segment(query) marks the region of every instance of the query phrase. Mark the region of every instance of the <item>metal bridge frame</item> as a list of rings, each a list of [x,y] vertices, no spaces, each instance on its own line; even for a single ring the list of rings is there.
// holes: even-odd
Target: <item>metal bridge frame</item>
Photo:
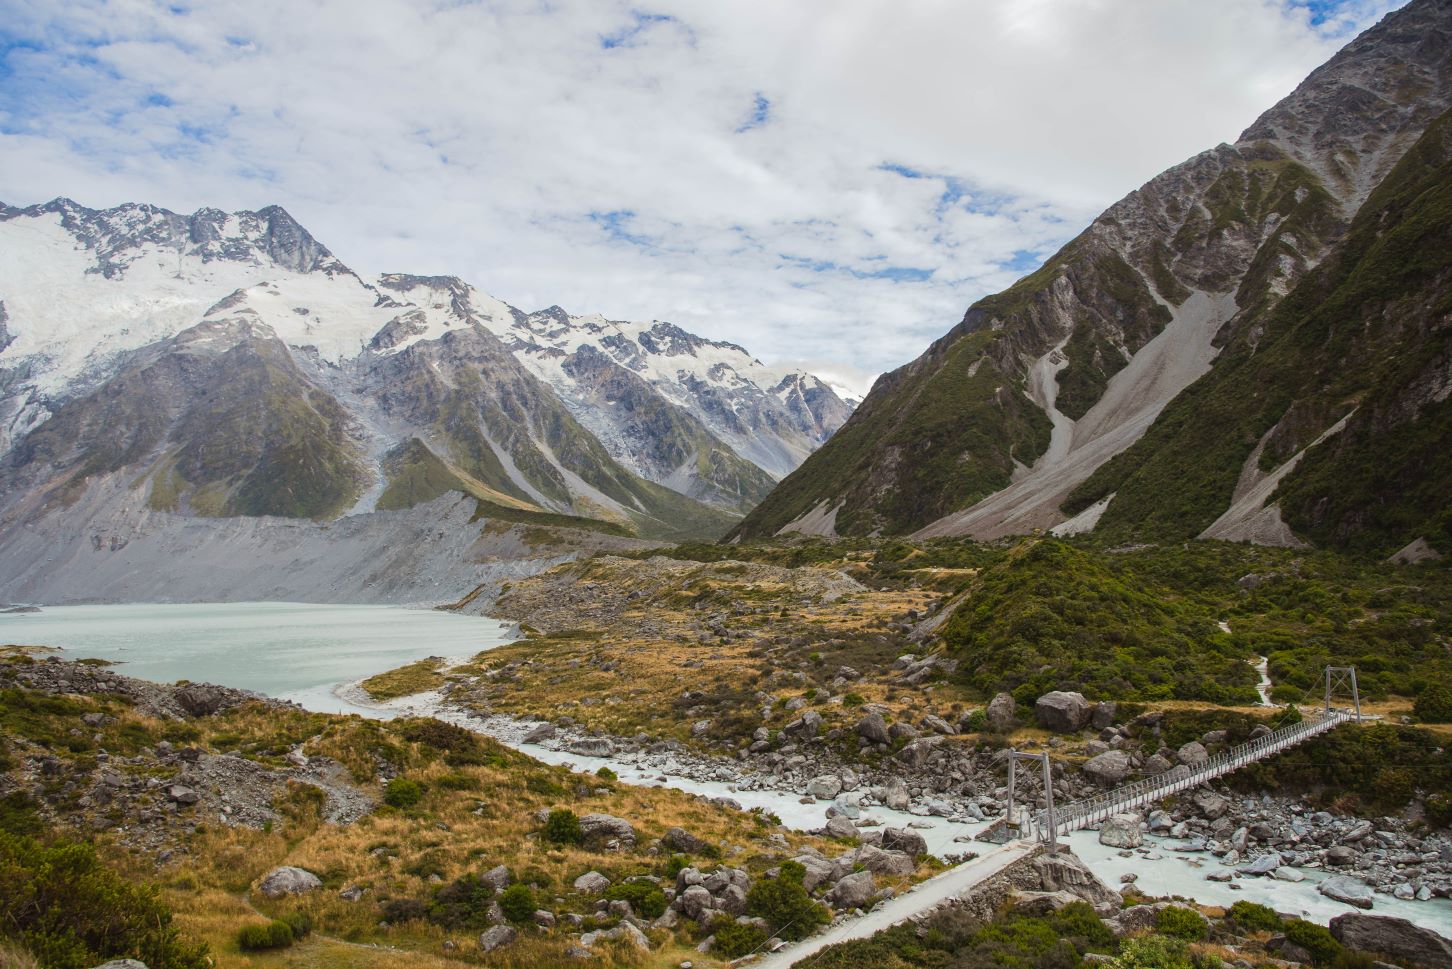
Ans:
[[[1324,708],[1304,717],[1300,722],[1281,727],[1267,735],[1229,749],[1194,766],[1182,765],[1159,775],[1132,783],[1092,797],[1077,800],[1055,809],[1052,772],[1047,752],[1037,754],[1010,750],[1006,816],[1008,827],[1020,828],[1015,809],[1018,761],[1040,762],[1046,808],[1034,813],[1025,827],[1029,827],[1033,836],[1053,847],[1060,836],[1109,819],[1113,815],[1151,804],[1169,795],[1191,789],[1269,757],[1348,722],[1363,721],[1355,667],[1326,667],[1324,675]],[[1342,687],[1348,688],[1353,705],[1352,711],[1333,708],[1332,698]]]

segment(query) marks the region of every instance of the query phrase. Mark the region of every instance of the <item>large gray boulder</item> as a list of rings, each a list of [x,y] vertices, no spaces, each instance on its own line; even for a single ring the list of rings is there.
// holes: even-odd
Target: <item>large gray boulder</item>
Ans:
[[[623,847],[633,846],[636,841],[636,834],[632,825],[624,819],[606,814],[591,813],[579,818],[585,844],[593,844],[614,842]]]
[[[885,827],[882,832],[881,847],[888,850],[900,851],[913,858],[928,853],[927,845],[924,837],[915,831],[890,827]]]
[[[572,884],[576,891],[588,894],[600,894],[610,887],[612,881],[600,872],[592,870],[576,878]]]
[[[807,794],[820,800],[832,800],[842,791],[841,779],[837,775],[827,774],[812,778],[807,785]]]
[[[1068,891],[1092,905],[1101,916],[1116,912],[1123,906],[1123,899],[1120,894],[1102,882],[1073,854],[1054,854],[1035,857],[1031,863],[1038,873],[1041,891]]]
[[[713,847],[711,843],[690,833],[679,827],[671,827],[662,837],[662,844],[667,848],[675,852],[691,855],[706,855],[711,853]]]
[[[1075,692],[1053,691],[1039,697],[1035,705],[1035,716],[1042,727],[1051,731],[1069,733],[1080,731],[1089,722],[1092,710],[1091,705],[1082,694]]]
[[[891,738],[885,720],[879,713],[871,713],[862,719],[858,724],[856,729],[859,736],[874,744],[890,744]]]
[[[262,880],[259,885],[260,893],[270,899],[276,899],[291,895],[300,895],[309,893],[321,887],[322,882],[316,875],[303,869],[290,866],[284,866],[273,869]]]
[[[1371,909],[1374,904],[1373,892],[1367,885],[1349,876],[1337,875],[1323,880],[1317,887],[1319,893],[1329,898],[1363,909]]]
[[[1227,814],[1231,806],[1228,799],[1208,789],[1202,788],[1195,791],[1191,799],[1199,814],[1206,819],[1212,821],[1218,820]]]
[[[488,929],[479,936],[478,942],[480,950],[486,953],[495,951],[513,944],[516,940],[518,935],[517,930],[509,925],[495,925]]]
[[[1205,763],[1208,759],[1208,753],[1203,745],[1197,741],[1191,741],[1178,749],[1176,756],[1182,764],[1193,767]]]
[[[1139,847],[1144,843],[1140,825],[1140,815],[1131,813],[1122,813],[1111,816],[1103,825],[1099,833],[1099,843],[1111,847],[1126,849]]]
[[[1016,702],[1011,694],[1004,692],[996,695],[990,702],[985,710],[985,716],[989,729],[995,732],[1004,733],[1009,732],[1015,725],[1017,710]]]
[[[869,844],[858,847],[855,857],[855,865],[875,874],[899,877],[909,877],[916,869],[916,863],[913,858],[901,851],[887,850]]]
[[[848,875],[837,882],[826,896],[827,901],[837,910],[848,910],[862,907],[874,896],[876,888],[872,873],[863,871]]]
[[[808,710],[801,718],[791,721],[782,728],[782,734],[794,740],[808,740],[816,737],[820,731],[822,720],[820,714],[813,710]]]
[[[1404,919],[1347,912],[1332,919],[1330,925],[1331,934],[1346,947],[1414,963],[1427,969],[1452,969],[1452,941],[1431,930],[1414,924]]]
[[[93,968],[95,969],[148,969],[146,964],[137,960],[127,958],[125,959],[112,960]]]
[[[1100,784],[1106,786],[1113,786],[1122,782],[1132,772],[1132,763],[1129,754],[1121,750],[1110,750],[1093,757],[1082,766],[1083,772]]]

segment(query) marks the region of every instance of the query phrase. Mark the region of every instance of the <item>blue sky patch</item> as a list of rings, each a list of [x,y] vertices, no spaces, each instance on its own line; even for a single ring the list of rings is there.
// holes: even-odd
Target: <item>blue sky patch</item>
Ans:
[[[736,129],[737,134],[765,125],[769,119],[771,101],[759,92],[755,94],[753,106],[749,117],[741,126]]]
[[[630,228],[636,217],[636,213],[631,210],[613,210],[611,211],[593,211],[588,214],[589,220],[602,230],[610,241],[627,244],[647,249],[655,247],[654,241]]]
[[[655,24],[677,22],[676,18],[669,15],[632,11],[632,23],[613,33],[599,36],[601,47],[606,50],[636,46],[638,37]]]

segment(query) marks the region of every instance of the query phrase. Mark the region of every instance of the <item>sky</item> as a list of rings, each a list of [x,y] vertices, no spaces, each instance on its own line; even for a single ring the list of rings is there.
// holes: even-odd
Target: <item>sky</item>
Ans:
[[[705,336],[741,344],[767,363],[802,365],[860,394],[875,374],[913,359],[973,303],[1033,269],[1110,204],[1160,171],[1238,134],[1334,51],[1403,0],[639,0],[247,0],[0,0],[0,202],[22,206],[64,195],[95,209],[135,200],[186,212],[209,206],[234,211],[279,203],[355,271],[456,275],[526,311],[557,304],[576,314],[674,322]]]

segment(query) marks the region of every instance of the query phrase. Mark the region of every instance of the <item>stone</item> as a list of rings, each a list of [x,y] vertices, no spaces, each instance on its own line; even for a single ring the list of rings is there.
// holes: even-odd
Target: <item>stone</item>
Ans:
[[[1226,815],[1231,807],[1228,799],[1210,790],[1201,788],[1192,795],[1191,799],[1200,815],[1210,821],[1215,821]]]
[[[1334,917],[1330,923],[1330,931],[1337,940],[1349,948],[1379,954],[1413,963],[1428,969],[1452,969],[1452,941],[1431,930],[1399,918],[1366,915],[1359,913],[1347,913]]]
[[[831,880],[835,870],[834,865],[817,855],[804,854],[791,859],[804,867],[805,873],[803,879],[803,885],[809,891]]]
[[[837,775],[827,774],[812,778],[807,785],[807,793],[820,800],[832,800],[840,793],[842,788],[841,780]]]
[[[167,788],[167,798],[174,803],[185,806],[196,805],[201,798],[194,789],[183,785],[173,785]]]
[[[1297,869],[1284,866],[1275,869],[1270,875],[1276,880],[1291,883],[1297,883],[1305,880],[1305,875]]]
[[[321,887],[322,882],[316,875],[303,869],[290,866],[284,866],[272,869],[258,884],[260,893],[270,899],[276,899],[291,895],[300,895],[309,893]]]
[[[636,834],[632,825],[624,819],[606,814],[592,813],[579,818],[585,844],[608,842],[614,841],[625,847],[633,846],[636,841]]]
[[[662,838],[662,844],[667,848],[675,852],[691,855],[707,855],[711,853],[712,847],[711,843],[692,834],[679,827],[671,827]]]
[[[225,688],[209,684],[193,683],[178,689],[173,696],[177,703],[189,714],[195,717],[211,715],[230,705],[235,694]]]
[[[856,728],[858,735],[873,744],[888,744],[891,740],[886,722],[880,714],[872,713],[863,718],[858,724]]]
[[[1317,886],[1317,892],[1329,898],[1363,909],[1372,909],[1374,902],[1372,890],[1362,882],[1348,876],[1336,875],[1326,879]]]
[[[1145,774],[1152,775],[1162,774],[1172,769],[1174,765],[1166,758],[1157,752],[1145,760],[1142,769]]]
[[[357,885],[349,885],[339,891],[338,895],[343,900],[351,903],[355,903],[361,900],[367,890]]]
[[[911,799],[909,791],[904,781],[899,778],[894,777],[887,786],[882,799],[885,806],[892,810],[905,811],[910,807]]]
[[[944,735],[952,735],[956,732],[955,728],[948,724],[946,720],[936,715],[931,714],[924,717],[921,724],[926,728],[936,733]]]
[[[928,850],[926,842],[922,835],[916,832],[892,827],[885,827],[882,832],[881,847],[888,850],[900,851],[913,858],[926,854]]]
[[[532,918],[533,922],[539,927],[547,931],[555,929],[556,923],[556,916],[551,912],[543,909],[534,911]]]
[[[1038,872],[1041,889],[1047,891],[1067,891],[1092,905],[1099,912],[1117,912],[1122,906],[1123,900],[1120,894],[1102,882],[1073,854],[1039,855],[1031,860],[1032,867]]]
[[[985,719],[990,730],[1000,733],[1005,733],[1011,731],[1015,723],[1017,711],[1017,705],[1012,695],[1006,692],[997,694],[988,705],[985,710]]]
[[[714,900],[710,892],[702,885],[693,885],[679,893],[673,904],[676,909],[688,918],[698,918],[702,912],[713,907]]]
[[[614,745],[608,738],[598,738],[589,737],[577,739],[569,743],[566,748],[569,752],[585,756],[609,757],[615,753]]]
[[[595,953],[589,949],[577,944],[572,943],[566,947],[564,954],[566,958],[578,960],[586,960],[595,958]]]
[[[1095,704],[1091,712],[1090,721],[1090,726],[1097,730],[1105,730],[1113,724],[1117,713],[1117,704],[1112,701],[1103,701]]]
[[[855,864],[875,874],[902,877],[910,876],[917,868],[915,859],[900,851],[887,851],[869,844],[860,846],[856,853]]]
[[[491,886],[496,893],[500,892],[511,884],[511,876],[507,867],[503,865],[498,865],[483,874],[480,879]]]
[[[1255,876],[1267,875],[1282,866],[1283,860],[1277,852],[1271,852],[1257,858],[1248,864],[1241,866],[1238,870],[1241,874]]]
[[[859,837],[859,832],[852,820],[841,814],[828,819],[824,829],[827,835],[834,838],[855,838]]]
[[[848,875],[837,882],[825,897],[832,906],[839,910],[848,910],[861,907],[871,900],[877,889],[871,872],[863,871]]]
[[[1104,822],[1099,833],[1099,844],[1124,849],[1136,848],[1144,844],[1140,828],[1140,815],[1131,813],[1121,813],[1112,816]]]
[[[611,880],[599,872],[592,870],[576,878],[573,883],[575,891],[591,894],[601,894],[611,885]]]
[[[1325,861],[1328,865],[1340,867],[1353,864],[1356,859],[1357,854],[1355,850],[1345,845],[1337,845],[1328,849],[1325,853]]]
[[[1162,810],[1153,810],[1148,817],[1148,826],[1150,831],[1155,832],[1161,832],[1170,830],[1174,825],[1173,817],[1168,813]]]
[[[148,969],[146,964],[137,960],[126,958],[120,959],[112,960],[95,967],[93,969]]]
[[[1082,766],[1083,772],[1102,785],[1113,786],[1122,782],[1132,772],[1132,763],[1129,754],[1121,750],[1110,750],[1093,757]]]
[[[492,926],[480,935],[478,940],[479,948],[486,953],[495,951],[513,944],[518,936],[517,930],[512,926],[506,924]]]
[[[1048,892],[1014,891],[1009,895],[1009,904],[1014,911],[1033,916],[1044,916],[1081,901],[1079,897],[1071,893],[1063,891]]]
[[[541,722],[532,728],[521,737],[521,743],[538,744],[555,736],[557,732],[555,725],[546,722]]]
[[[797,740],[808,740],[816,737],[820,731],[822,720],[820,714],[813,710],[809,710],[798,719],[792,721],[783,727],[782,732],[787,737]]]
[[[1035,716],[1041,726],[1051,731],[1066,733],[1077,732],[1087,725],[1091,716],[1091,706],[1082,694],[1076,692],[1052,691],[1039,697],[1035,705]]]
[[[1205,763],[1208,759],[1208,753],[1203,745],[1196,741],[1191,741],[1178,749],[1176,756],[1181,763],[1192,767]]]

